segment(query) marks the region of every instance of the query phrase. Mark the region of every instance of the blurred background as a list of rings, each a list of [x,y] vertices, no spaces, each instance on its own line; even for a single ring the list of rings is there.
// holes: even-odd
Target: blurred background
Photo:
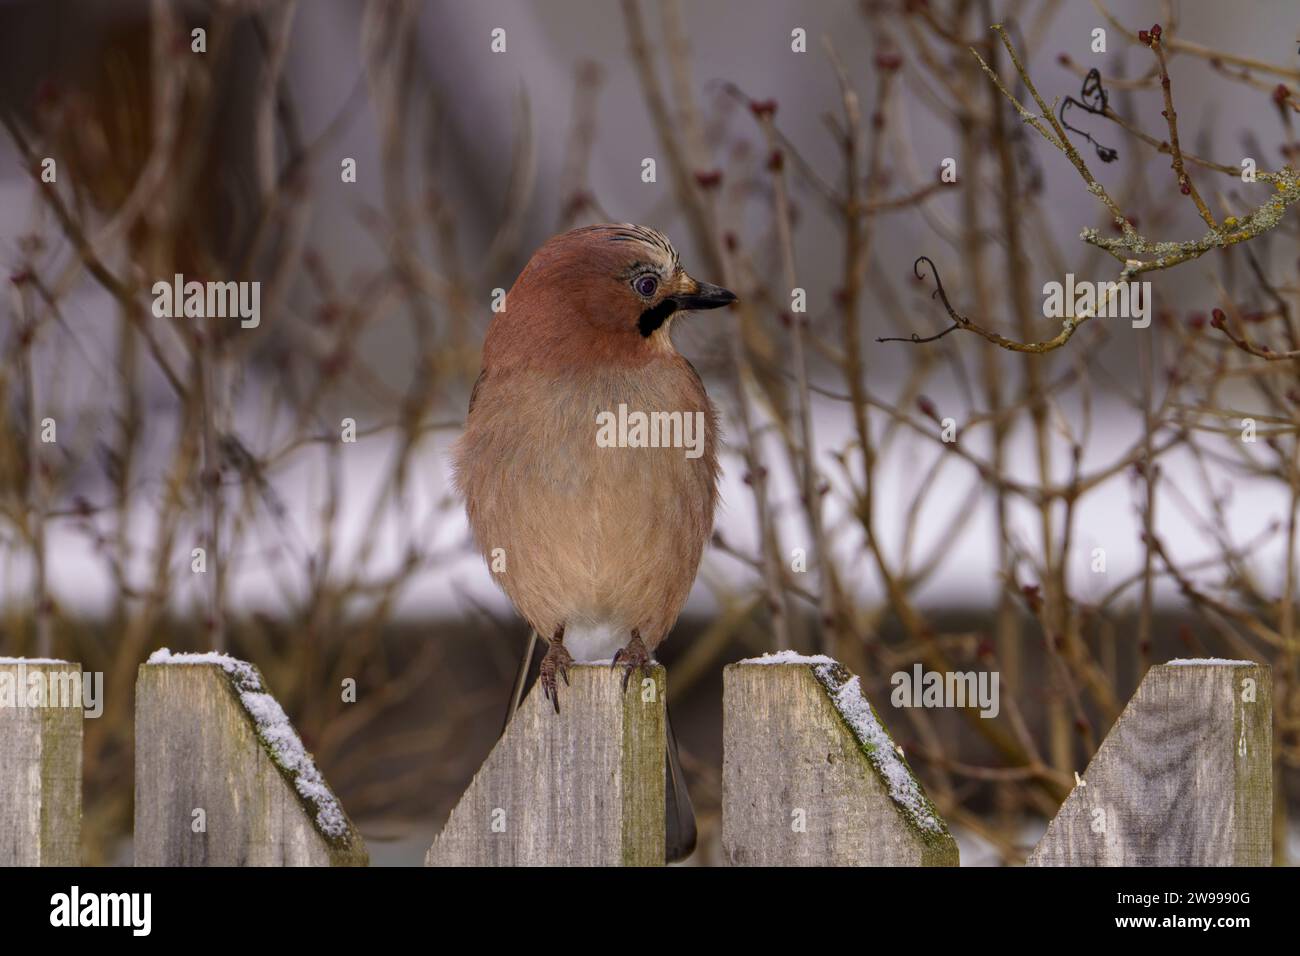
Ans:
[[[674,336],[722,409],[726,446],[718,532],[682,621],[661,650],[702,835],[694,863],[718,862],[722,665],[775,648],[831,653],[853,669],[962,843],[963,864],[1019,864],[1151,664],[1196,655],[1265,661],[1274,665],[1277,862],[1300,855],[1294,812],[1300,759],[1295,577],[1300,397],[1296,217],[1251,214],[1282,190],[1268,176],[1295,160],[1300,24],[1293,4],[969,0],[608,2],[0,2],[0,258],[0,655],[65,657],[106,675],[106,714],[85,726],[87,863],[130,861],[133,677],[149,651],[223,649],[259,665],[381,863],[417,863],[495,739],[527,632],[480,563],[448,479],[447,451],[462,424],[495,289],[508,289],[533,250],[556,231],[601,220],[645,223],[671,236],[691,273],[739,292],[739,307],[678,322]],[[1244,222],[1244,240],[1150,272],[1154,322],[1098,318],[1041,355],[1010,350],[964,329],[921,343],[952,324],[934,291],[936,268],[954,310],[1018,343],[1050,340],[1063,326],[1043,314],[1044,282],[1116,280],[1123,263],[1080,233],[1123,239],[1102,191],[1145,243],[1198,241]],[[918,662],[937,670],[997,670],[1002,713],[892,708],[889,676]],[[179,273],[188,279],[261,282],[261,323],[155,316],[150,287]],[[1063,120],[1097,187],[1028,123],[982,70],[976,52],[1034,114],[1030,83]],[[1172,167],[1159,61],[1137,34],[1160,22],[1189,192]],[[989,27],[1001,22],[1024,73]],[[356,703],[339,699],[345,678],[358,682]]]

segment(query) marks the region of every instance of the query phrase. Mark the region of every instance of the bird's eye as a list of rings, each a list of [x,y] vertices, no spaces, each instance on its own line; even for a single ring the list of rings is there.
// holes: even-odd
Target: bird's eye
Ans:
[[[634,287],[638,294],[647,298],[653,296],[657,289],[658,285],[658,279],[652,275],[642,275],[635,280]]]

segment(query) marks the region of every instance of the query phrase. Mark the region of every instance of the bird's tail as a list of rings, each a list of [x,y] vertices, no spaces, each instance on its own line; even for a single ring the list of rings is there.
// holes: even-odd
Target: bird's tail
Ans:
[[[697,829],[694,811],[680,763],[678,744],[672,726],[670,713],[665,709],[666,744],[665,779],[665,858],[668,863],[684,860],[694,851],[697,841]],[[538,640],[537,631],[531,631],[512,689],[501,733],[503,735],[523,699]]]
[[[665,797],[665,858],[668,863],[684,860],[694,851],[697,841],[697,831],[695,815],[680,762],[677,740],[672,727],[670,713],[665,709],[666,742]]]
[[[538,638],[537,630],[530,630],[530,636],[520,663],[508,702],[505,716],[499,737],[504,735],[505,731],[522,701],[527,684],[529,674]]]

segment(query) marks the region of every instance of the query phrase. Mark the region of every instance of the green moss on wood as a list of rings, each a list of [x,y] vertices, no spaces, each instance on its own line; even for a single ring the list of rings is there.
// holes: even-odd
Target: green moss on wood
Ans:
[[[840,723],[857,743],[899,816],[928,848],[945,854],[951,852],[955,857],[956,845],[942,817],[928,796],[903,755],[895,751],[893,758],[904,768],[915,788],[915,796],[919,805],[914,808],[906,806],[894,797],[883,763],[884,758],[874,743],[865,739],[836,704],[837,693],[855,676],[845,667],[838,662],[831,664],[807,665],[828,696],[827,703]],[[887,727],[863,692],[862,698],[875,720],[893,744],[893,739]],[[923,826],[922,815],[927,816],[935,822],[933,827]]]

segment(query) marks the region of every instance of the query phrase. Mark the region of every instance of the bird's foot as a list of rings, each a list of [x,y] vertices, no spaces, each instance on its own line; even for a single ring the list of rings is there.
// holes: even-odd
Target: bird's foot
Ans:
[[[557,674],[564,679],[565,686],[569,685],[568,669],[573,663],[572,657],[561,641],[552,639],[541,663],[539,678],[542,685],[544,697],[552,702],[556,713],[559,714]]]
[[[650,670],[651,657],[637,630],[633,630],[631,639],[627,645],[616,652],[611,665],[612,669],[622,665],[624,669],[622,688],[626,693],[632,673],[639,668],[644,676],[649,676]]]

